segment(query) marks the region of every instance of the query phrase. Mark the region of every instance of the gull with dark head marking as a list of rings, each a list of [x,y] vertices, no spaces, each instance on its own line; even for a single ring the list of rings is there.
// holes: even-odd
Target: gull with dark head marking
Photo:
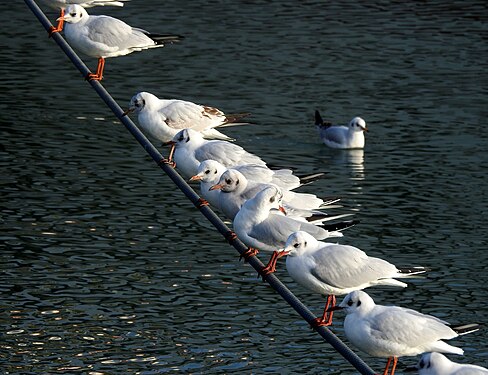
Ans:
[[[313,194],[299,193],[284,189],[281,189],[277,184],[264,183],[248,180],[239,170],[232,168],[228,168],[221,176],[217,184],[210,187],[210,190],[220,190],[219,199],[219,205],[225,216],[232,220],[240,209],[244,202],[252,198],[259,192],[265,188],[270,186],[274,186],[281,191],[283,206],[289,216],[304,217],[309,217],[315,214],[319,215],[322,214],[326,216],[323,212],[317,210],[323,206],[324,201]]]
[[[333,224],[325,224],[315,225],[307,222],[301,221],[283,215],[272,213],[277,210],[284,210],[282,207],[282,194],[279,189],[272,185],[257,193],[255,197],[246,201],[241,208],[235,217],[233,223],[234,230],[240,240],[250,248],[260,250],[273,251],[273,255],[270,261],[263,271],[265,273],[274,272],[277,259],[285,254],[277,249],[283,249],[290,234],[297,231],[305,231],[317,239],[322,240],[331,237],[340,237],[344,235],[337,230],[345,229],[357,223],[357,221],[352,221],[340,222]]]
[[[265,166],[267,165],[260,157],[248,152],[236,144],[221,140],[205,140],[202,134],[192,129],[183,129],[177,133],[169,143],[173,145],[174,149],[174,161],[179,171],[187,178],[189,178],[195,175],[201,162],[208,159],[217,161],[227,168],[239,165],[248,164],[255,164]],[[170,160],[172,159],[170,151]]]
[[[323,242],[319,241],[305,231],[293,232],[288,238],[284,250],[287,255],[286,266],[289,274],[298,284],[314,292],[328,297],[324,310],[323,316],[315,321],[316,326],[328,326],[332,324],[333,312],[326,311],[335,305],[336,300],[335,296],[347,294],[352,291],[364,289],[373,286],[392,286],[404,288],[408,286],[396,278],[407,278],[427,271],[425,267],[414,267],[398,268],[394,265],[380,258],[370,257],[363,251],[353,246]]]
[[[334,307],[329,310],[344,309],[347,315],[344,321],[344,329],[346,336],[351,343],[362,351],[372,356],[389,358],[383,374],[387,375],[391,363],[394,362],[390,374],[394,374],[398,359],[402,356],[414,356],[426,352],[437,352],[463,355],[463,349],[450,345],[443,341],[455,338],[462,334],[473,332],[479,329],[479,324],[470,324],[454,327],[450,327],[447,322],[430,315],[426,315],[414,310],[402,307],[377,305],[369,295],[363,291],[353,291],[346,296],[340,305]]]
[[[89,56],[98,58],[98,64],[96,74],[90,73],[86,78],[90,80],[102,80],[106,58],[121,56],[134,52],[152,48],[162,47],[166,44],[180,41],[183,37],[176,35],[171,35],[153,34],[141,29],[132,27],[120,20],[109,16],[99,15],[94,15],[90,16],[84,8],[79,5],[75,4],[67,7],[64,16],[58,19],[67,23],[64,29],[65,36],[69,44],[79,51]]]
[[[175,99],[160,99],[156,96],[147,92],[139,92],[131,98],[128,109],[123,113],[126,114],[133,112],[138,115],[138,121],[141,127],[152,137],[164,142],[170,141],[181,129],[190,128],[202,133],[205,138],[210,138],[228,140],[233,139],[220,132],[214,128],[245,124],[239,121],[249,113],[231,114],[229,115],[216,108],[202,105],[187,101]]]
[[[406,371],[414,371],[418,370],[418,375],[488,375],[488,369],[480,366],[468,364],[462,364],[451,361],[447,357],[440,353],[434,352],[429,353],[424,353],[421,357],[416,367],[407,369]]]
[[[318,110],[315,113],[315,124],[318,128],[320,137],[325,145],[332,148],[341,149],[359,149],[364,148],[365,140],[364,132],[368,131],[365,121],[360,117],[354,117],[350,122],[348,126],[337,125],[333,125],[330,123],[324,122]]]
[[[130,0],[42,0],[46,5],[53,9],[59,10],[60,14],[58,19],[58,23],[56,27],[52,26],[49,31],[50,35],[55,32],[59,32],[62,31],[64,23],[63,17],[64,17],[66,7],[72,4],[77,4],[85,8],[88,8],[96,6],[117,6],[121,7],[124,6],[124,2]]]

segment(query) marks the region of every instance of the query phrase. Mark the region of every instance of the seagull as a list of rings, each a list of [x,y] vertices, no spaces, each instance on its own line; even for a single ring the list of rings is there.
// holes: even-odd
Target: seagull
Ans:
[[[240,240],[250,248],[249,254],[255,255],[258,250],[273,251],[273,255],[270,260],[267,266],[262,270],[262,274],[266,274],[274,272],[277,259],[286,254],[278,250],[284,247],[290,234],[297,231],[306,231],[317,239],[321,240],[330,237],[341,237],[344,235],[337,230],[345,229],[356,224],[358,221],[347,221],[334,224],[324,224],[316,225],[278,214],[274,214],[272,210],[284,210],[281,205],[282,195],[279,189],[273,186],[270,186],[257,193],[255,197],[246,201],[241,208],[235,217],[233,223],[234,230]]]
[[[235,166],[232,169],[239,171],[248,179],[254,181],[262,181],[271,183],[286,189],[292,189],[311,182],[315,180],[323,177],[324,173],[315,173],[300,177],[293,175],[293,171],[289,169],[271,170],[265,166],[252,164],[247,164],[243,165]],[[210,190],[210,188],[218,183],[222,174],[227,170],[225,166],[214,160],[205,160],[200,163],[196,174],[189,179],[191,181],[200,181],[200,192],[203,198],[207,200],[212,206],[220,210],[219,197],[221,190],[217,189]],[[324,204],[330,205],[339,201],[340,198],[330,197]]]
[[[49,31],[49,34],[52,35],[52,33],[62,31],[64,24],[64,20],[61,18],[64,17],[65,11],[66,6],[73,4],[77,4],[85,8],[88,8],[96,6],[104,6],[108,5],[113,6],[117,6],[121,7],[124,6],[123,2],[128,0],[42,0],[46,5],[53,9],[59,10],[60,14],[58,23],[56,27],[52,26]]]
[[[90,73],[86,79],[100,81],[103,77],[103,73],[105,62],[105,58],[121,56],[129,54],[133,52],[151,48],[162,47],[167,43],[179,42],[183,37],[175,35],[170,35],[152,34],[144,30],[132,27],[120,20],[109,16],[100,15],[90,16],[82,6],[76,4],[72,4],[67,7],[65,11],[65,15],[59,18],[58,21],[62,20],[67,23],[64,29],[66,39],[74,48],[89,56],[98,58],[98,64],[96,74]]]
[[[315,112],[315,124],[319,131],[320,137],[325,145],[332,148],[339,149],[360,149],[364,148],[365,142],[364,132],[367,132],[366,122],[360,117],[355,117],[350,121],[349,126],[332,125],[332,123],[324,122],[317,109]]]
[[[417,365],[414,369],[418,370],[418,375],[488,375],[488,369],[480,366],[467,364],[460,364],[450,360],[442,354],[435,352],[424,353],[421,357]],[[406,371],[410,371],[412,369],[408,367]]]
[[[248,164],[254,164],[266,166],[266,163],[259,157],[246,151],[241,147],[233,143],[221,140],[205,140],[202,134],[192,129],[183,129],[174,136],[173,140],[167,143],[173,145],[174,149],[174,161],[179,171],[188,179],[197,173],[198,167],[202,161],[209,159],[217,161],[227,168],[239,165]],[[172,150],[168,159],[172,161]]]
[[[139,123],[146,132],[153,137],[163,142],[168,142],[182,129],[187,128],[191,128],[202,133],[207,138],[211,138],[227,140],[234,140],[214,128],[235,125],[244,124],[238,122],[242,118],[250,114],[247,113],[227,115],[217,108],[196,104],[192,102],[175,99],[160,99],[156,96],[147,92],[139,92],[131,98],[128,109],[123,113],[126,115],[131,112],[137,113]]]
[[[398,278],[407,278],[427,271],[425,267],[398,268],[394,265],[380,258],[370,257],[363,251],[353,246],[321,242],[308,233],[303,231],[293,232],[288,238],[284,250],[287,255],[286,266],[289,274],[300,285],[314,292],[327,296],[327,300],[322,318],[317,318],[314,323],[318,326],[328,326],[332,324],[332,312],[326,312],[329,308],[335,306],[336,295],[344,295],[353,291],[379,285],[394,286],[404,288],[408,285],[395,279]]]
[[[315,214],[324,214],[316,210],[322,207],[324,201],[313,194],[299,193],[293,192],[289,190],[281,189],[276,185],[268,183],[262,183],[248,180],[239,170],[231,168],[225,171],[221,176],[217,184],[210,187],[210,190],[221,190],[221,194],[219,194],[219,206],[226,217],[232,220],[240,209],[244,202],[252,198],[260,191],[269,186],[274,186],[281,191],[283,198],[283,206],[288,214],[294,216],[309,217]]]
[[[413,356],[430,351],[463,355],[463,349],[448,344],[441,340],[447,340],[478,330],[480,325],[474,324],[469,324],[457,327],[449,327],[448,323],[434,316],[426,315],[411,309],[395,306],[376,305],[372,298],[363,291],[353,291],[346,296],[340,305],[334,307],[328,310],[344,309],[347,314],[344,323],[344,329],[346,336],[350,342],[362,351],[372,356],[379,357],[387,357],[388,359],[383,375],[387,375],[391,362],[394,362],[390,374],[394,374],[399,356]]]

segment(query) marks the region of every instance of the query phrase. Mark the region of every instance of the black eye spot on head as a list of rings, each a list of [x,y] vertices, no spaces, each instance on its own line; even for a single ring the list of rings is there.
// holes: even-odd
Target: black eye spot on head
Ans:
[[[361,304],[361,302],[359,299],[357,305],[358,306],[362,305]]]
[[[305,248],[307,246],[307,242],[305,240],[304,244]]]
[[[83,14],[81,12],[79,17],[81,18]]]
[[[216,169],[214,172],[214,174],[217,174],[218,173]]]
[[[275,197],[271,197],[269,201],[270,203],[274,203],[275,201]]]
[[[188,136],[186,140],[186,144],[187,143],[190,141],[190,137]]]
[[[239,184],[239,180],[236,180],[236,185],[238,185]]]

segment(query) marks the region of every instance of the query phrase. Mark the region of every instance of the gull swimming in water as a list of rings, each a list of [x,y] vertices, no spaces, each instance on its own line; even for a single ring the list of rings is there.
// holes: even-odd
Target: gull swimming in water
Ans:
[[[330,123],[324,122],[318,110],[315,113],[315,124],[319,131],[320,137],[325,145],[332,148],[341,149],[360,149],[364,148],[365,140],[364,132],[367,132],[366,122],[361,117],[356,117],[351,120],[348,126],[337,125],[333,125]]]
[[[344,329],[346,336],[351,343],[362,351],[372,356],[389,358],[383,375],[387,375],[390,364],[394,362],[390,373],[393,374],[397,365],[398,357],[405,356],[414,356],[426,352],[438,352],[462,355],[463,349],[448,344],[441,340],[448,340],[478,330],[480,325],[472,324],[455,327],[449,327],[448,323],[434,316],[426,315],[414,310],[402,307],[377,305],[369,295],[363,291],[353,291],[346,296],[340,305],[334,307],[329,310],[345,309],[347,315],[344,321]]]
[[[335,305],[337,295],[345,295],[352,291],[381,285],[405,288],[408,285],[395,278],[407,278],[427,271],[425,267],[415,267],[399,268],[383,259],[368,256],[365,252],[353,246],[323,242],[317,240],[307,232],[300,231],[292,233],[288,238],[284,250],[287,256],[286,261],[286,266],[289,274],[298,284],[314,292],[327,296],[327,300],[322,318],[317,318],[315,324],[319,326],[328,326],[332,324],[333,311],[329,312],[327,310]]]
[[[169,142],[181,129],[188,128],[201,132],[205,138],[211,138],[227,140],[233,139],[220,132],[214,128],[245,124],[239,120],[248,115],[248,113],[234,114],[228,115],[216,108],[197,104],[187,101],[175,99],[160,99],[156,96],[147,92],[139,92],[132,97],[129,104],[129,108],[123,113],[126,114],[133,112],[137,114],[140,126],[151,136],[163,142]]]
[[[121,56],[134,52],[152,48],[162,47],[167,43],[179,42],[183,37],[176,35],[171,35],[153,34],[141,29],[132,27],[120,20],[109,16],[99,15],[94,15],[90,16],[84,8],[76,4],[67,7],[64,16],[58,19],[67,23],[64,28],[65,37],[70,45],[81,52],[89,56],[98,58],[98,66],[95,74],[91,73],[86,78],[90,80],[102,80],[106,58]]]

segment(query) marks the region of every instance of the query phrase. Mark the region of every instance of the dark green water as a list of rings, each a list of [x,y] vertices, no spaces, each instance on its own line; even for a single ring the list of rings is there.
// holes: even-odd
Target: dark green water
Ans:
[[[298,165],[299,171],[328,170],[328,178],[303,189],[321,195],[341,195],[344,212],[354,212],[362,224],[349,230],[341,241],[400,265],[423,265],[433,268],[427,278],[413,281],[407,290],[380,288],[367,290],[380,303],[408,306],[457,323],[476,321],[488,325],[487,291],[488,135],[487,125],[488,13],[485,1],[367,2],[344,1],[335,3],[296,1],[189,2],[132,0],[123,9],[99,8],[90,12],[115,16],[153,31],[186,35],[182,44],[108,60],[103,84],[123,107],[135,92],[146,90],[164,98],[176,97],[218,107],[227,112],[251,111],[254,125],[226,130],[239,144],[274,164]],[[265,373],[350,374],[355,372],[246,265],[164,175],[113,116],[43,29],[22,1],[0,5],[4,27],[0,60],[2,102],[0,115],[1,195],[0,368],[8,374],[229,373]],[[364,151],[337,151],[324,148],[312,123],[315,108],[331,121],[345,123],[358,114],[366,120],[370,129]],[[449,342],[465,349],[465,356],[450,359],[487,366],[488,362],[487,329]],[[318,315],[324,300],[293,284],[281,262],[277,275]],[[386,361],[360,354],[370,366],[380,372]],[[338,315],[332,330],[343,339],[342,316]],[[416,358],[401,358],[398,372],[416,362]],[[92,69],[97,61],[81,56]]]

